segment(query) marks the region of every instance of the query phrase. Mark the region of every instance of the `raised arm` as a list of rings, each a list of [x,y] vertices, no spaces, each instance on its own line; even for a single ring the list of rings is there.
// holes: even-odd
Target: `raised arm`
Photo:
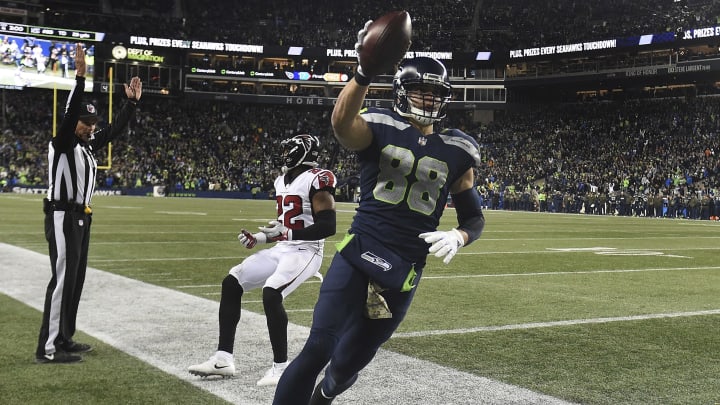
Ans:
[[[81,44],[77,43],[75,47],[76,82],[69,96],[65,107],[62,121],[56,137],[52,141],[56,148],[62,149],[72,147],[76,136],[75,132],[85,89],[85,76],[86,72],[85,53]]]
[[[410,44],[411,28],[410,17],[405,11],[386,14],[380,17],[376,23],[369,19],[358,33],[355,47],[358,57],[358,64],[354,78],[340,92],[331,117],[331,122],[335,137],[343,147],[355,151],[362,150],[368,147],[372,141],[372,132],[367,123],[359,114],[362,107],[370,84],[374,76],[385,73],[394,67],[404,56]]]
[[[362,107],[369,86],[359,85],[354,78],[343,88],[339,95],[331,116],[331,122],[335,137],[341,145],[347,149],[355,151],[362,150],[368,147],[372,140],[372,133],[366,121],[361,117],[359,113]]]

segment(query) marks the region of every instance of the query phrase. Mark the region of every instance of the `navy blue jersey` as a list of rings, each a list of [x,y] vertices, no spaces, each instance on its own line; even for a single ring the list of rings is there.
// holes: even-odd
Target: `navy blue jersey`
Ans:
[[[429,244],[417,236],[421,233],[436,230],[445,207],[451,185],[469,169],[480,164],[478,145],[473,139],[461,131],[453,129],[425,136],[404,118],[392,111],[385,109],[372,108],[360,111],[373,133],[373,140],[369,147],[357,153],[360,165],[360,202],[351,227],[351,232],[372,236],[405,258],[414,262],[424,262]]]

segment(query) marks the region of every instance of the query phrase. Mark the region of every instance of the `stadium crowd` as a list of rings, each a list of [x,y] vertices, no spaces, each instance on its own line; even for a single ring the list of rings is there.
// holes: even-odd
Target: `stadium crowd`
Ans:
[[[473,124],[460,112],[450,114],[447,125],[461,128],[479,141],[484,163],[478,170],[478,188],[490,209],[500,209],[653,216],[714,217],[720,214],[720,198],[716,198],[720,189],[720,96],[666,99],[525,106],[522,110],[505,112],[488,124]],[[329,126],[329,110],[316,107],[254,105],[166,99],[143,103],[129,129],[129,135],[113,145],[112,164],[100,186],[110,188],[127,188],[165,185],[170,192],[201,190],[271,191],[273,178],[279,173],[271,158],[281,140],[290,135],[307,132],[320,136],[324,150],[322,164],[333,169],[343,184],[353,186],[357,180],[354,156],[335,145]],[[45,157],[52,116],[46,107],[52,103],[50,91],[29,89],[6,98],[3,130],[0,137],[0,180],[5,188],[16,185],[41,186],[46,182],[47,165]],[[352,189],[339,187],[347,192],[338,199],[352,199]],[[108,110],[102,101],[95,100],[102,112]],[[101,164],[107,161],[107,156],[96,156]],[[659,211],[654,207],[657,200],[662,203]]]
[[[720,97],[681,97],[663,99],[510,106],[488,124],[474,124],[461,112],[451,112],[447,125],[461,128],[478,139],[485,164],[478,168],[478,187],[489,209],[512,209],[699,218],[718,217],[720,183]],[[326,3],[322,11],[285,0],[244,3],[242,8],[224,0],[209,8],[198,2],[159,0],[114,1],[89,3],[45,12],[43,25],[108,32],[110,36],[136,34],[255,44],[345,47],[355,43],[357,21],[376,17],[389,9],[410,9],[413,16],[413,50],[462,50],[503,49],[662,32],[673,32],[685,28],[711,26],[720,22],[720,3],[708,0],[664,1],[651,8],[626,0],[557,1],[551,4],[524,0],[456,0],[445,2],[394,0],[372,0],[356,4]],[[319,136],[323,144],[325,162],[343,182],[341,199],[350,199],[357,180],[354,156],[336,145],[329,126],[329,110],[318,107],[256,105],[198,101],[181,98],[144,102],[129,129],[130,135],[114,145],[112,164],[100,186],[111,188],[133,188],[164,184],[171,193],[192,190],[269,191],[278,167],[270,159],[283,137],[305,131]],[[49,91],[29,89],[5,97],[0,138],[0,180],[5,188],[15,185],[41,186],[46,182],[47,170],[45,158],[52,116],[48,111],[53,99]],[[108,106],[103,99],[94,101],[106,115]],[[101,165],[108,158],[98,155]]]
[[[720,14],[720,3],[710,0],[657,1],[650,6],[643,2],[624,0],[590,0],[586,1],[560,0],[548,3],[528,0],[455,0],[442,2],[422,0],[370,0],[356,3],[332,2],[323,3],[321,11],[311,3],[300,6],[291,0],[273,0],[269,2],[244,2],[241,8],[229,0],[216,1],[211,8],[202,2],[158,0],[139,1],[110,1],[111,10],[105,10],[100,1],[68,4],[66,9],[46,12],[44,24],[48,26],[92,30],[117,34],[128,34],[265,45],[285,45],[341,48],[354,44],[358,25],[391,9],[407,9],[413,17],[413,50],[498,51],[552,44],[567,44],[576,42],[669,32],[717,25]]]

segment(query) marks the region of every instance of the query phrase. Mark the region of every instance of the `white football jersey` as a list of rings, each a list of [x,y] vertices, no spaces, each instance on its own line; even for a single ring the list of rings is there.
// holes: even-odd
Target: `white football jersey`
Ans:
[[[318,168],[313,168],[301,173],[289,184],[285,184],[285,176],[281,175],[274,182],[277,211],[278,215],[277,220],[290,229],[302,229],[308,227],[314,223],[311,200],[315,192],[323,190],[328,191],[334,196],[336,184],[336,177],[331,171]],[[318,241],[285,241],[277,243],[292,244],[307,244],[312,247],[322,249],[324,245],[324,240]]]

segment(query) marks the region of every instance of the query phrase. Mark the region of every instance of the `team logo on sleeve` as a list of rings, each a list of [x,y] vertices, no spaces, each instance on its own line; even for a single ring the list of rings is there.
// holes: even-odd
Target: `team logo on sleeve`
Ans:
[[[330,187],[335,187],[336,181],[334,174],[328,171],[324,171],[317,175],[317,177],[319,186],[319,188]]]

